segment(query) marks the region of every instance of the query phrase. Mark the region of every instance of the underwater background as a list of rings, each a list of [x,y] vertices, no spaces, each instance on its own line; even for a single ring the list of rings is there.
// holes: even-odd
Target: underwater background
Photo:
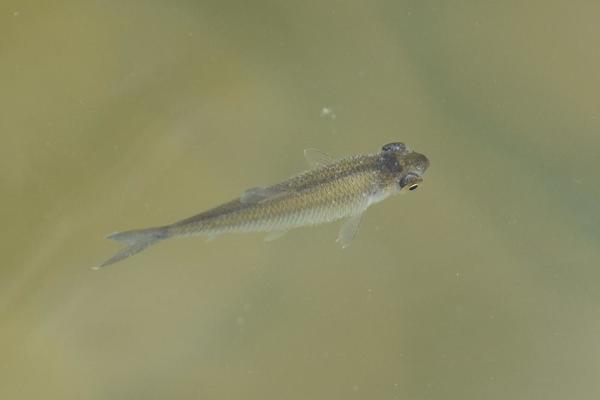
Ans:
[[[0,5],[0,186],[1,201],[0,328],[0,399],[591,399],[600,397],[600,50],[600,2],[351,1],[55,1],[3,0]],[[201,237],[168,241],[102,271],[90,269],[117,251],[119,245],[103,238],[110,232],[171,223],[233,198],[249,187],[276,183],[307,168],[302,149],[315,147],[336,156],[376,152],[386,143],[402,141],[432,161],[420,189],[369,208],[353,245],[343,250],[334,242],[340,223],[294,230],[275,242],[264,242],[261,234],[223,236],[207,244]]]

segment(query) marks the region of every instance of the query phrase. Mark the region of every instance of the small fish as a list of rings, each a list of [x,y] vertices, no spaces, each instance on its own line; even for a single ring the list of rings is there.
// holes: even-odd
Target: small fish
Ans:
[[[375,154],[359,155],[337,160],[326,154],[314,149],[305,150],[305,157],[312,169],[282,182],[268,187],[257,187],[249,189],[236,199],[194,216],[165,226],[114,233],[106,237],[127,245],[97,268],[107,266],[131,256],[160,241],[174,237],[202,235],[210,239],[225,233],[240,232],[267,232],[266,240],[274,240],[293,228],[318,224],[348,218],[340,230],[337,240],[343,247],[347,247],[357,234],[362,215],[369,206],[397,193],[415,190],[422,181],[422,177],[429,165],[428,159],[422,154],[411,151],[404,143],[391,143],[382,147],[381,151]]]

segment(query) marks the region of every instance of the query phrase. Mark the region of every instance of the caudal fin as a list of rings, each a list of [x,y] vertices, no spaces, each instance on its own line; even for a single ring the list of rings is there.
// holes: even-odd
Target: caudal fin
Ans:
[[[160,227],[156,228],[152,228],[120,232],[116,232],[108,236],[107,239],[111,239],[127,245],[122,249],[109,259],[93,269],[99,269],[107,266],[122,260],[140,252],[150,246],[168,237],[168,229],[165,227]]]

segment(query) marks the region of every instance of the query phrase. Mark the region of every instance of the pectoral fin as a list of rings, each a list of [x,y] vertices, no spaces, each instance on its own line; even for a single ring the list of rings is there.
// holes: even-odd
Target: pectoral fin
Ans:
[[[307,162],[311,168],[315,168],[324,166],[335,162],[335,159],[330,155],[326,153],[316,149],[311,148],[311,149],[304,149],[304,155]]]
[[[348,247],[352,241],[357,235],[362,217],[362,213],[349,218],[345,221],[340,229],[336,242],[340,243],[343,249],[344,248]]]

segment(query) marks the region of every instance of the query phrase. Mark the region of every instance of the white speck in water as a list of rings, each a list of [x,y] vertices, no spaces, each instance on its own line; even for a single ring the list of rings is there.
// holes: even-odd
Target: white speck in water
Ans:
[[[245,318],[241,316],[239,316],[236,318],[236,322],[239,326],[243,326],[245,323]]]
[[[14,11],[12,15],[15,17],[18,17],[20,14],[20,12],[18,11]]]
[[[336,114],[332,108],[327,107],[323,107],[321,110],[320,116],[323,117],[327,117],[333,120],[334,119],[336,119]]]

